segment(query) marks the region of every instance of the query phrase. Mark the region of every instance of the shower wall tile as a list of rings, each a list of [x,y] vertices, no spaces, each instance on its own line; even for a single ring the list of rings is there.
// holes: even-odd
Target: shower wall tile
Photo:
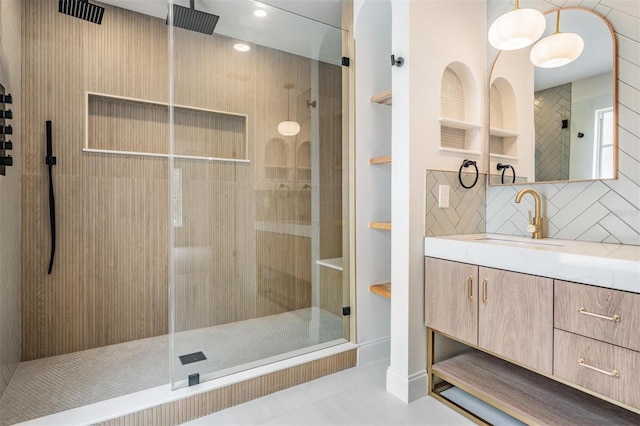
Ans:
[[[544,232],[546,236],[567,239],[640,245],[640,112],[638,100],[640,95],[640,9],[636,2],[615,0],[583,1],[579,6],[591,8],[604,15],[613,27],[618,43],[618,89],[619,93],[618,136],[619,157],[618,162],[618,179],[588,182],[532,184],[543,199]],[[487,232],[517,235],[523,235],[527,220],[527,210],[532,209],[532,203],[528,200],[515,204],[515,196],[520,187],[490,186],[487,190]]]
[[[460,185],[457,172],[426,170],[426,216],[425,221],[426,236],[436,236],[458,234],[480,233],[485,232],[485,211],[486,175],[481,174],[478,178],[478,182],[473,188],[467,189]],[[439,185],[448,185],[450,189],[450,207],[445,209],[438,207]],[[471,173],[463,173],[463,180],[467,186],[473,181],[474,177]]]
[[[0,396],[1,396],[12,377],[20,361],[21,299],[20,285],[21,279],[20,253],[21,197],[20,179],[22,166],[22,117],[21,112],[22,100],[20,67],[21,25],[22,2],[17,0],[0,1],[0,83],[5,87],[5,93],[13,95],[13,104],[6,106],[13,111],[14,118],[6,122],[12,126],[14,134],[6,139],[13,141],[13,150],[6,152],[13,157],[13,167],[5,167],[6,175],[0,177]]]
[[[22,249],[18,240],[14,246],[19,266],[22,253],[22,358],[26,360],[163,334],[169,332],[169,270],[168,163],[166,159],[83,152],[86,91],[159,102],[168,102],[169,90],[168,28],[163,20],[107,5],[102,25],[88,25],[57,12],[57,2],[23,2],[23,33],[24,142],[22,178]],[[264,152],[267,140],[278,138],[277,125],[287,113],[288,95],[282,83],[293,82],[301,96],[310,91],[312,63],[309,59],[255,45],[250,55],[235,55],[228,39],[217,34],[209,37],[190,31],[175,31],[174,92],[176,104],[247,115],[248,163],[238,164],[174,159],[174,167],[182,171],[182,226],[174,229],[174,247],[205,253],[205,270],[181,270],[176,279],[178,329],[210,326],[254,317],[261,308],[256,281],[257,257],[255,220],[259,212],[256,190],[276,191],[280,181],[264,181]],[[96,117],[89,120],[89,134],[95,147],[153,151],[166,152],[166,119],[164,113],[145,115],[145,125],[135,124],[136,113],[120,113],[116,128],[105,124],[113,121],[111,108],[101,109],[93,108],[104,126],[94,133]],[[54,154],[59,162],[53,169],[59,230],[54,271],[49,277],[46,272],[50,243],[48,228],[47,169],[44,164],[44,121],[53,121]],[[341,97],[341,67],[320,64],[318,113],[328,115],[335,123],[319,129],[324,139],[341,142],[331,101]],[[297,217],[310,214],[299,207],[304,199],[308,205],[311,197],[297,195],[304,183],[290,180],[285,182],[297,196],[276,207],[282,210],[275,220],[293,219],[297,202]],[[202,136],[202,118],[192,117],[177,132],[177,138],[192,131]],[[299,139],[285,138],[290,154],[287,165],[294,169]],[[291,105],[291,116],[310,115],[302,96]],[[20,206],[20,183],[15,188]],[[311,127],[304,124],[300,137]],[[234,61],[218,60],[233,55]]]

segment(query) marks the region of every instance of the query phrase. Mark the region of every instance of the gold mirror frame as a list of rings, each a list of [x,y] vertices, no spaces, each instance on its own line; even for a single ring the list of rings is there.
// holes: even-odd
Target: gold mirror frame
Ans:
[[[491,99],[491,88],[493,80],[494,69],[503,52],[499,50],[493,62],[489,74],[487,92],[487,108],[486,145],[487,175],[487,184],[491,186],[546,184],[574,182],[585,182],[607,180],[618,180],[618,156],[619,152],[618,145],[618,84],[617,41],[611,24],[600,14],[592,10],[579,7],[567,7],[565,8],[555,8],[544,13],[545,17],[549,15],[564,11],[573,10],[590,13],[598,18],[608,28],[611,39],[612,49],[612,80],[613,142],[613,176],[610,178],[574,179],[541,181],[512,182],[498,183],[492,182],[492,177],[500,179],[500,173],[495,173],[492,168],[491,143],[491,115],[490,111]],[[535,151],[535,139],[533,142]],[[535,163],[534,165],[534,175],[535,173]]]

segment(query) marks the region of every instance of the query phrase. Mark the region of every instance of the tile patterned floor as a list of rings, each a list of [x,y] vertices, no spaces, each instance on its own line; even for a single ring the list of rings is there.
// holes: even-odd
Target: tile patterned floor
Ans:
[[[247,425],[434,425],[472,425],[472,422],[431,397],[425,397],[407,405],[385,390],[385,378],[388,360],[384,360],[375,363],[350,369],[331,375],[242,404],[187,423],[187,425],[224,425],[228,426]]]

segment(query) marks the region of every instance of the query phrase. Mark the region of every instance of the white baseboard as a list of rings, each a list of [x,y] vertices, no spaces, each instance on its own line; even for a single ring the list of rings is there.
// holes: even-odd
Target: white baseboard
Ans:
[[[386,337],[358,344],[358,356],[357,363],[359,366],[368,364],[390,358],[390,337]]]
[[[428,383],[428,376],[426,370],[420,371],[409,376],[407,376],[396,371],[390,366],[387,370],[386,379],[386,390],[406,403],[410,403],[427,395]]]

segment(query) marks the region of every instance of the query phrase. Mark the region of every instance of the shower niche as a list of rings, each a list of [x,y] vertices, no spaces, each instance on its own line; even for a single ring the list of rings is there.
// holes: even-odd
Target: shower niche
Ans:
[[[85,102],[85,132],[84,151],[115,154],[166,157],[170,154],[168,140],[169,106],[165,103],[97,93],[87,92]],[[175,158],[248,162],[247,115],[201,108],[173,105],[174,141],[173,153]]]

